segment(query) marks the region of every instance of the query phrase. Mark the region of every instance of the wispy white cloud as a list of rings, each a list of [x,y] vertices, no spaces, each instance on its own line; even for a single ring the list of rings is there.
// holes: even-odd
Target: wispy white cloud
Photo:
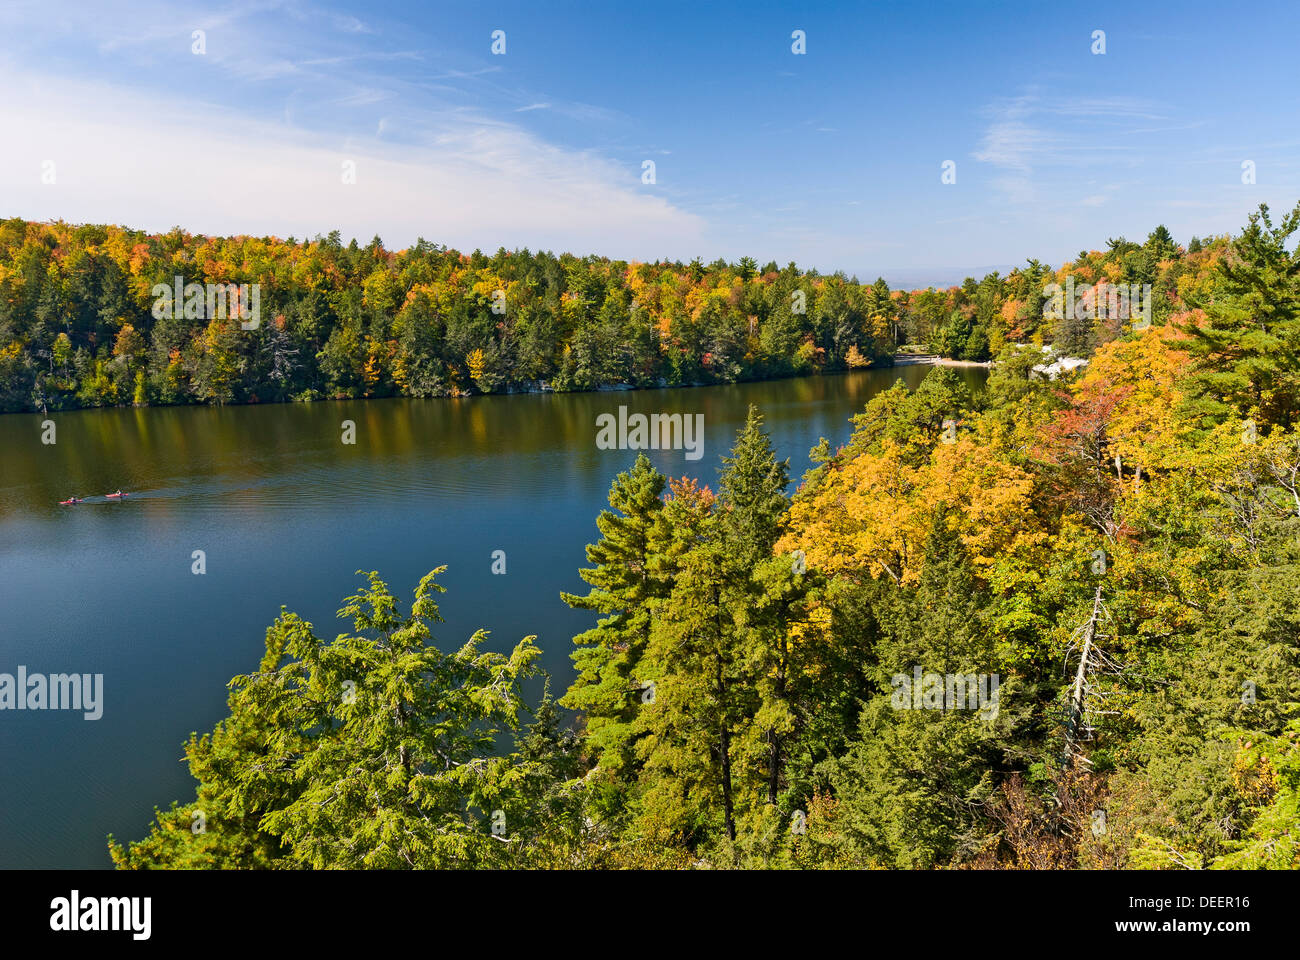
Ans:
[[[221,7],[143,0],[135,6],[109,1],[81,41],[99,53],[73,70],[55,71],[32,55],[0,56],[0,123],[13,134],[13,147],[0,152],[1,216],[117,223],[161,230],[177,224],[201,232],[310,235],[335,229],[365,239],[376,233],[398,247],[422,236],[462,248],[520,246],[606,253],[627,258],[658,256],[704,234],[705,220],[672,204],[663,189],[641,185],[639,164],[617,163],[592,149],[555,145],[522,125],[529,113],[546,110],[595,125],[617,121],[618,112],[503,85],[502,68],[487,56],[414,48],[420,39],[403,32],[400,47],[387,48],[388,24],[329,13],[295,0],[246,0]],[[72,21],[51,24],[36,3],[0,11],[0,26],[39,37],[47,47],[74,38]],[[190,52],[192,29],[208,31],[202,57]],[[56,184],[39,182],[44,161],[55,162]],[[343,183],[343,162],[355,163],[355,184]]]
[[[1079,169],[1104,165],[1132,165],[1142,160],[1141,124],[1167,120],[1156,103],[1136,98],[1049,98],[1032,92],[997,102],[985,110],[986,125],[978,147],[970,154],[974,160],[996,167],[999,172],[991,181],[1007,201],[1015,203],[1037,202],[1042,198],[1044,185],[1059,187],[1062,178],[1073,179]]]
[[[361,88],[352,93],[339,98],[334,101],[338,106],[365,106],[393,99],[395,95],[392,91],[369,88]]]
[[[301,66],[333,66],[370,61],[389,62],[404,60],[411,61],[418,61],[423,59],[422,55],[416,51],[398,50],[400,51],[372,51],[333,56],[302,59]]]
[[[423,236],[463,248],[513,246],[604,252],[630,258],[655,256],[703,234],[705,223],[640,185],[639,170],[625,169],[595,154],[556,147],[519,128],[456,117],[421,144],[393,144],[366,137],[297,129],[250,118],[220,106],[51,77],[15,76],[0,69],[0,87],[23,92],[0,103],[0,125],[16,134],[13,145],[0,155],[0,182],[7,184],[4,215],[83,222],[110,222],[161,230],[177,224],[202,232],[306,236],[335,229],[364,239],[376,233],[397,247]],[[41,184],[42,163],[55,163],[56,183]],[[355,163],[355,184],[343,183],[343,162]]]
[[[1018,119],[1008,118],[994,122],[985,132],[980,146],[972,155],[976,160],[1021,172],[1030,172],[1034,165],[1059,143],[1059,138],[1044,130],[1029,125]]]
[[[331,16],[331,21],[337,30],[347,33],[357,33],[366,34],[376,32],[360,20],[353,16],[347,15],[335,14]]]

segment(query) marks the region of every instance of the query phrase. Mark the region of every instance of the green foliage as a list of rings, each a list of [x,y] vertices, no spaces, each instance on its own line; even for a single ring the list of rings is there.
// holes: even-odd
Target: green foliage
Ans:
[[[1191,339],[1187,347],[1198,362],[1190,387],[1195,410],[1207,427],[1230,416],[1239,419],[1256,418],[1285,426],[1294,425],[1300,416],[1300,250],[1287,250],[1287,244],[1300,226],[1300,202],[1275,228],[1265,205],[1250,215],[1248,227],[1234,240],[1222,265],[1218,294],[1206,306],[1206,322],[1184,326]]]
[[[602,541],[587,547],[587,559],[595,566],[580,573],[593,588],[585,597],[564,593],[563,601],[576,608],[593,610],[606,615],[597,626],[573,639],[578,648],[571,654],[578,676],[561,702],[586,714],[587,746],[605,774],[625,780],[633,775],[635,729],[633,723],[638,699],[637,670],[649,639],[652,620],[650,601],[668,593],[663,572],[652,567],[652,539],[663,508],[664,478],[641,453],[631,469],[617,476],[608,495],[612,510],[604,510],[597,519]]]
[[[928,454],[941,439],[945,431],[945,423],[951,421],[953,430],[972,407],[972,397],[964,384],[949,368],[937,367],[930,370],[918,388],[910,392],[900,379],[888,390],[878,394],[869,401],[863,413],[853,416],[854,434],[847,451],[850,455],[864,452],[879,453],[886,441],[907,449],[910,460],[916,461]]]
[[[176,229],[162,236],[124,228],[33,223],[15,219],[0,221],[0,412],[135,403],[251,403],[336,397],[445,396],[530,389],[589,390],[608,385],[704,384],[842,370],[850,363],[890,363],[896,344],[895,308],[883,279],[869,286],[790,268],[759,273],[747,257],[736,264],[628,263],[598,257],[520,250],[468,255],[421,240],[405,251],[388,251],[377,237],[364,247],[331,235],[306,241],[245,237],[209,238]],[[256,330],[203,314],[154,317],[154,285],[172,286],[177,275],[187,284],[258,284],[260,320]]]
[[[408,613],[373,571],[366,586],[345,601],[338,615],[351,620],[355,632],[322,642],[309,623],[286,611],[266,633],[266,653],[257,672],[231,680],[230,717],[186,746],[191,770],[200,783],[194,804],[161,814],[145,841],[111,849],[118,866],[130,868],[197,866],[344,868],[418,868],[492,866],[544,818],[535,805],[545,797],[538,784],[573,771],[545,747],[556,735],[545,723],[524,739],[523,752],[502,757],[493,748],[500,731],[518,729],[523,703],[519,687],[539,653],[528,637],[507,656],[481,652],[482,631],[452,655],[431,646],[429,623],[441,620],[434,597],[438,568],[421,580]],[[191,832],[186,821],[194,810],[203,812],[204,831]]]
[[[199,786],[194,802],[159,811],[144,841],[110,848],[119,867],[966,868],[1298,868],[1300,857],[1300,444],[1296,430],[1296,260],[1284,244],[1300,222],[1300,207],[1275,230],[1263,209],[1233,244],[1219,237],[1181,251],[1161,226],[1142,245],[1118,238],[1053,273],[1042,264],[910,297],[786,269],[692,263],[678,272],[703,302],[663,355],[671,380],[797,370],[785,354],[796,342],[804,363],[831,369],[872,343],[908,337],[979,353],[984,330],[999,356],[986,388],[973,398],[950,369],[934,368],[913,393],[900,382],[869,400],[845,448],[819,443],[797,495],[754,407],[722,464],[718,495],[692,480],[665,481],[644,455],[614,479],[581,575],[591,589],[563,600],[600,618],[574,641],[575,679],[558,705],[546,691],[529,725],[519,687],[538,655],[529,637],[508,656],[479,652],[481,633],[453,655],[431,645],[436,570],[423,580],[407,613],[374,573],[341,610],[355,631],[327,643],[289,612],[270,628],[260,670],[231,682],[230,717],[185,749]],[[374,245],[345,252],[334,239],[312,246],[313,256],[351,258],[367,271],[365,302],[347,301],[345,324],[306,324],[322,337],[330,391],[390,389],[373,347],[378,313],[398,310],[396,384],[433,393],[443,384],[490,384],[502,347],[477,348],[478,316],[447,289],[423,288],[403,302]],[[654,319],[627,340],[622,317],[667,308],[647,289],[664,267],[536,258],[527,279],[566,287],[525,311],[533,346],[564,338],[554,357],[569,388],[654,376],[665,329]],[[1043,283],[1074,276],[1151,283],[1174,321],[1143,330],[1091,322],[1055,332],[1098,344],[1085,373],[1065,382],[1040,379],[1041,319]],[[165,325],[163,353],[118,330],[116,362],[54,336],[44,396],[73,387],[106,398],[125,385],[114,365],[135,371],[172,350]],[[171,358],[164,378],[144,379],[146,396],[220,387],[220,372]],[[917,699],[918,675],[977,678],[979,703]],[[43,254],[20,243],[8,281],[40,310]],[[807,320],[779,305],[807,282],[818,292]],[[467,258],[466,270],[510,272],[503,253]],[[0,350],[0,370],[23,378],[23,351]],[[442,252],[420,245],[417,275],[427,279]],[[1214,295],[1204,318],[1184,310],[1183,296]],[[580,712],[578,732],[565,728],[559,705]],[[474,297],[488,298],[495,282],[479,276]],[[0,238],[24,236],[10,220]]]
[[[760,560],[768,556],[780,534],[782,521],[787,505],[785,489],[788,484],[788,461],[777,461],[769,438],[762,428],[762,418],[755,406],[750,404],[747,421],[730,456],[723,458],[724,469],[720,483],[722,506],[722,534],[730,558],[743,567],[751,568]]]

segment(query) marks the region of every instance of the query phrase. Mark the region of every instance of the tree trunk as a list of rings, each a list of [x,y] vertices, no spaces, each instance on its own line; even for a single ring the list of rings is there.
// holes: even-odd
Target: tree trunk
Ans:
[[[777,802],[777,796],[779,785],[780,757],[780,738],[774,730],[768,730],[768,761],[769,765],[768,802],[774,806]]]
[[[777,802],[781,769],[781,754],[782,742],[780,736],[774,728],[768,731],[768,761],[769,765],[768,802],[775,806]],[[785,670],[786,650],[784,636],[780,642],[780,657],[776,681],[777,698],[783,702],[786,697],[786,685]]]
[[[736,838],[731,783],[731,765],[729,753],[730,745],[729,733],[724,722],[720,731],[720,745],[722,756],[722,783],[724,806],[724,816],[728,837],[733,843]]]
[[[1092,613],[1084,628],[1083,647],[1071,695],[1066,747],[1067,762],[1072,763],[1079,726],[1082,720],[1084,695],[1084,683],[1092,650],[1092,646],[1101,610],[1102,587],[1097,586]]]
[[[719,742],[721,757],[721,770],[725,825],[729,839],[734,843],[736,837],[732,793],[730,747],[730,733],[727,726],[725,691],[725,683],[723,677],[721,658],[718,658],[716,669],[716,681],[722,707],[722,711],[719,722]]]

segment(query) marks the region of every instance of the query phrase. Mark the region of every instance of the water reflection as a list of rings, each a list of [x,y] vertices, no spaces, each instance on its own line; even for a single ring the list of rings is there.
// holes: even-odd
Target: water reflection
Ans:
[[[633,462],[635,451],[596,449],[597,415],[618,412],[704,414],[704,457],[690,462],[681,451],[650,451],[662,472],[716,483],[718,458],[727,452],[751,402],[760,405],[779,455],[789,456],[795,478],[808,467],[807,452],[823,434],[838,445],[850,435],[849,417],[898,377],[915,387],[926,367],[699,389],[234,407],[83,411],[56,415],[57,444],[42,445],[40,416],[0,416],[0,670],[104,673],[104,717],[95,723],[53,714],[0,713],[0,866],[108,866],[103,835],[136,838],[144,833],[153,805],[188,796],[193,785],[178,758],[188,732],[207,729],[225,713],[225,683],[260,659],[265,628],[284,605],[314,622],[323,637],[343,629],[333,617],[341,598],[356,588],[355,569],[377,569],[402,596],[432,567],[448,563],[439,645],[460,645],[478,626],[490,629],[493,649],[506,649],[526,634],[537,634],[557,690],[569,683],[571,636],[591,625],[590,615],[564,607],[558,593],[587,589],[577,575],[613,476]],[[68,495],[99,495],[118,488],[133,492],[127,501],[58,506]],[[492,551],[507,552],[507,576],[491,574]],[[206,552],[207,574],[191,574],[193,550]],[[341,443],[343,420],[356,423],[356,445]],[[975,385],[983,371],[960,371]]]

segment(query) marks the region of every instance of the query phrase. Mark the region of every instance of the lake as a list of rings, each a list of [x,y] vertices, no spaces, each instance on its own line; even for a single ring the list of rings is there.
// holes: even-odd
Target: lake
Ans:
[[[587,591],[578,574],[614,475],[632,465],[637,451],[598,449],[596,419],[603,412],[704,414],[704,458],[690,461],[681,450],[648,452],[660,471],[716,484],[720,456],[728,452],[752,402],[759,405],[780,456],[788,456],[795,480],[810,466],[807,453],[823,435],[836,447],[851,434],[848,418],[898,378],[914,388],[931,368],[911,366],[830,376],[691,389],[224,407],[186,407],[81,411],[55,414],[57,443],[42,444],[41,415],[0,415],[0,672],[103,674],[103,717],[88,721],[78,711],[0,711],[0,867],[108,867],[105,834],[132,841],[145,835],[154,808],[194,794],[181,746],[191,731],[206,732],[226,714],[226,682],[258,666],[265,630],[283,605],[314,623],[318,637],[331,638],[346,628],[333,614],[360,582],[356,569],[375,570],[406,600],[423,573],[446,563],[440,604],[447,623],[433,625],[440,649],[457,649],[479,626],[491,631],[490,649],[507,650],[525,635],[536,634],[557,696],[572,680],[571,637],[595,623],[593,614],[566,608],[558,594]],[[957,369],[973,387],[987,376],[983,369]],[[492,574],[492,553],[506,554],[506,574]],[[195,550],[205,551],[206,574],[191,572]],[[355,423],[355,445],[341,442],[344,420]],[[101,495],[119,488],[132,493],[124,502],[105,501]],[[57,501],[87,494],[93,502],[61,507]]]

